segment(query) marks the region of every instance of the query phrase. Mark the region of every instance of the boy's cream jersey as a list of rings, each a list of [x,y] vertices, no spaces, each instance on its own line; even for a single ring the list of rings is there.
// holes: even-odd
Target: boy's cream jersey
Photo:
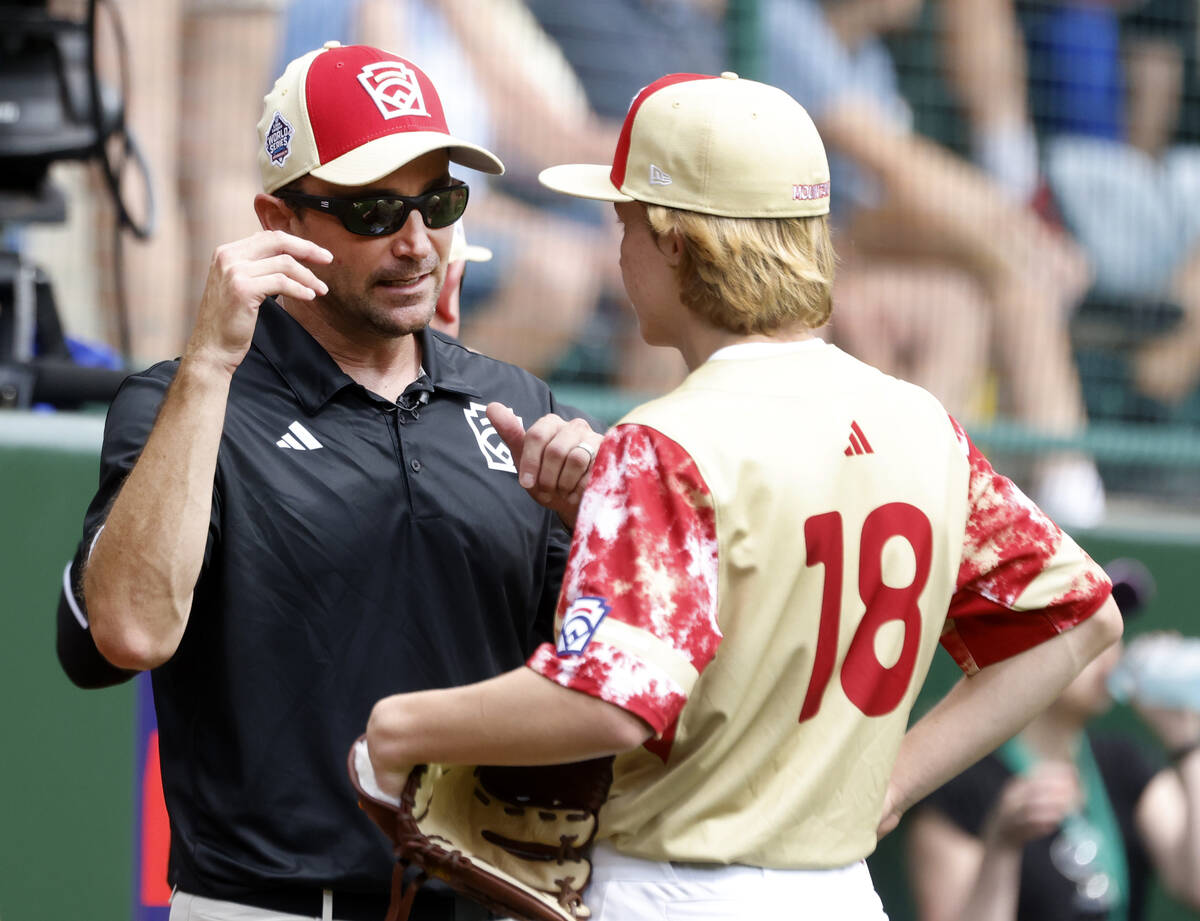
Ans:
[[[559,606],[557,649],[545,644],[529,662],[545,677],[635,711],[659,733],[648,745],[619,757],[601,831],[621,852],[642,858],[810,868],[844,866],[872,852],[887,782],[912,707],[940,639],[967,673],[1034,645],[1090,615],[1108,594],[1105,574],[1006,479],[996,474],[934,397],[814,339],[798,343],[735,346],[712,357],[671,394],[634,410],[605,437],[581,511]]]

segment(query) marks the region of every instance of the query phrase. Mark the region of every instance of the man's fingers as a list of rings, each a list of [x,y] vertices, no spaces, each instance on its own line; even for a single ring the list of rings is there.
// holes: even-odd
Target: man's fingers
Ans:
[[[332,262],[332,253],[314,243],[281,231],[265,231],[244,239],[220,246],[215,250],[210,275],[210,283],[216,282],[220,298],[232,294],[239,299],[256,302],[267,296],[280,295],[307,300],[328,293],[328,286],[304,263],[323,264]]]
[[[576,441],[567,451],[557,479],[556,487],[559,492],[568,494],[569,498],[577,493],[582,494],[582,487],[589,469],[594,458],[595,450],[592,446],[583,441]],[[577,502],[578,497],[572,501]]]
[[[547,494],[568,495],[577,488],[586,476],[602,438],[581,419],[566,421],[552,414],[538,420],[527,433],[525,450],[526,460],[538,455],[537,488]]]
[[[300,300],[310,300],[327,292],[326,286],[318,281],[319,287],[314,287],[297,280],[284,273],[276,273],[261,277],[261,297],[280,295]]]
[[[567,421],[554,414],[543,416],[526,429],[510,409],[497,402],[487,406],[488,418],[512,452],[517,468],[520,485],[529,491],[535,500],[557,512],[569,526],[573,524],[577,507],[580,502],[589,471],[602,439],[583,419]]]
[[[564,424],[564,420],[552,413],[540,418],[526,430],[519,465],[520,484],[528,489],[537,490],[535,498],[544,504],[552,499],[552,493],[556,485],[564,451],[561,445],[555,446],[552,453],[548,450],[553,443],[556,435]]]
[[[534,480],[532,472],[528,483],[521,467],[526,436],[526,432],[521,419],[508,407],[498,402],[491,402],[486,409],[487,417],[511,452],[514,462],[517,466],[521,485],[527,488],[533,485]]]
[[[260,259],[276,254],[287,254],[302,262],[312,262],[324,265],[333,261],[333,254],[328,250],[311,241],[280,230],[260,232],[247,239],[249,250],[248,257],[252,259]]]
[[[267,259],[279,255],[287,255],[302,263],[326,264],[333,261],[333,253],[306,239],[281,231],[261,231],[249,237],[218,246],[214,252],[214,262],[219,268],[230,269],[240,264]]]
[[[265,280],[269,277],[286,276],[317,295],[328,294],[328,287],[313,271],[289,254],[280,254],[246,263],[240,268],[249,277]],[[272,289],[264,293],[271,294],[275,293],[290,294],[288,291]]]

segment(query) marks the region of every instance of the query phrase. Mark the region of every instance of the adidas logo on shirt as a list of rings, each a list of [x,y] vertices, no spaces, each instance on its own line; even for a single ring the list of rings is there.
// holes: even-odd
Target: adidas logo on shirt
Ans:
[[[851,433],[849,437],[849,445],[844,452],[845,456],[853,456],[874,453],[873,449],[862,430],[856,421],[851,421]]]
[[[288,429],[276,443],[278,448],[303,451],[321,449],[323,445],[298,421],[293,421]]]

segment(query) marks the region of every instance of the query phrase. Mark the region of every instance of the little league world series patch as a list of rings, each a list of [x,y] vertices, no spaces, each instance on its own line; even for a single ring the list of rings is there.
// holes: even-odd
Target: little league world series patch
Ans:
[[[277,110],[266,133],[265,144],[265,150],[272,163],[281,168],[291,152],[290,142],[294,134],[294,128]]]

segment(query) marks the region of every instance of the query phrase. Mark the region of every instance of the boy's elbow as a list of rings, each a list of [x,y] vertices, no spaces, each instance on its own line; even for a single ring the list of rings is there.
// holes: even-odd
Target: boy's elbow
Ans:
[[[636,748],[654,736],[653,729],[640,717],[614,705],[605,705],[610,708],[608,724],[610,740],[610,748],[617,753],[628,751]]]
[[[1068,631],[1069,643],[1079,667],[1082,668],[1119,640],[1123,635],[1124,623],[1120,611],[1115,602],[1110,595],[1092,615]]]
[[[1121,639],[1124,628],[1124,620],[1116,603],[1110,595],[1090,619],[1094,622],[1097,633],[1096,641],[1099,645],[1096,650],[1097,654]]]

